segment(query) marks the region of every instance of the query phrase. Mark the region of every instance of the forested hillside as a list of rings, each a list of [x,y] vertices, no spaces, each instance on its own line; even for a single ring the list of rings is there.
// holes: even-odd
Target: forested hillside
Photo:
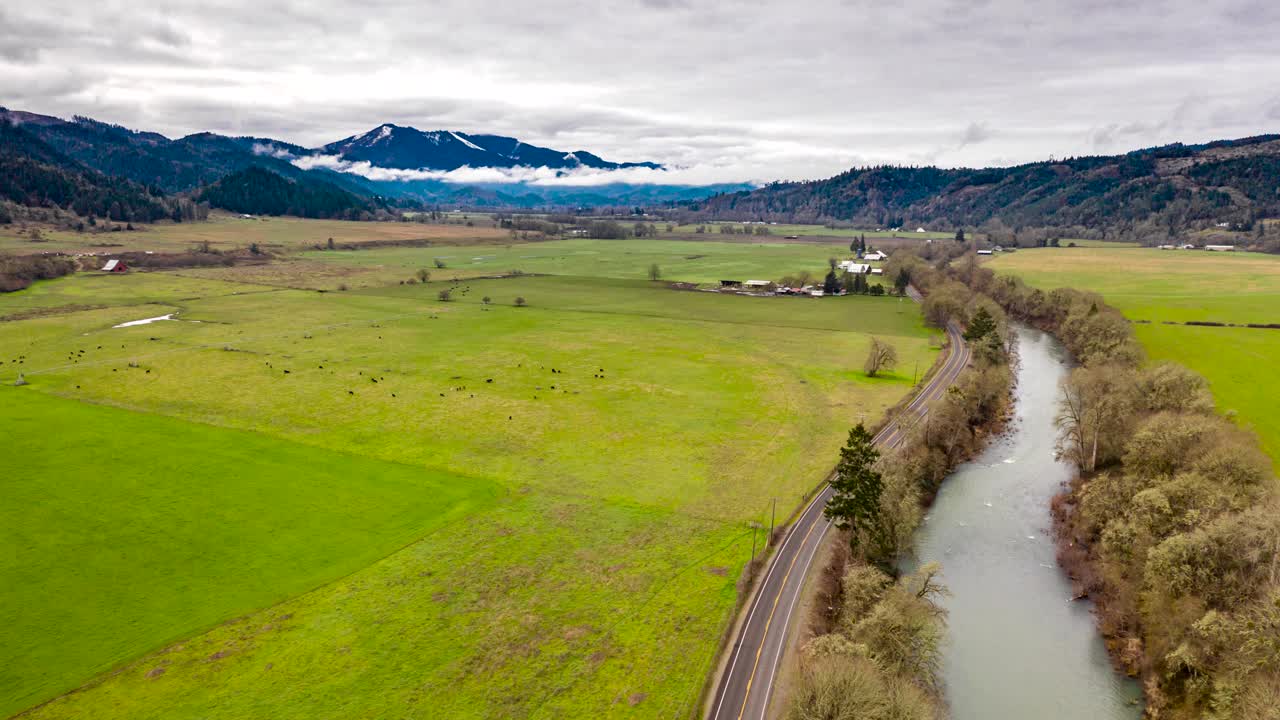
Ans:
[[[26,131],[5,121],[0,121],[0,199],[31,207],[60,207],[85,217],[97,216],[123,222],[138,221],[148,222],[172,217],[179,204],[126,179],[105,175],[85,167],[63,155]]]
[[[213,206],[243,213],[269,215],[289,215],[312,218],[360,219],[363,213],[371,213],[380,207],[375,201],[359,197],[327,182],[307,179],[289,180],[266,169],[251,167],[223,178],[201,192],[198,198]]]
[[[1082,157],[1003,168],[953,169],[884,166],[850,170],[827,180],[799,183],[776,183],[754,191],[725,194],[683,206],[696,218],[801,222],[846,222],[870,226],[943,229],[990,226],[1013,228],[1047,227],[1104,230],[1118,236],[1172,233],[1229,222],[1234,228],[1251,228],[1257,218],[1280,216],[1280,136],[1273,135],[1194,146],[1172,145],[1115,156]]]

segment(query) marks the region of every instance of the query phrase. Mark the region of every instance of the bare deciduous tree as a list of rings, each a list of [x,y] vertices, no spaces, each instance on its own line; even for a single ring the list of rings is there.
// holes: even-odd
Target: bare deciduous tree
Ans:
[[[893,369],[896,365],[898,360],[896,350],[893,346],[874,337],[873,336],[866,361],[864,365],[864,370],[869,377],[875,377],[880,371]]]

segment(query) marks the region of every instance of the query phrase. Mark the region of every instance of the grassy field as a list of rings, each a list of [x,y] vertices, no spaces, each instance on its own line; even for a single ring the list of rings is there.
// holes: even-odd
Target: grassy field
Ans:
[[[264,436],[5,388],[0,430],[14,454],[6,464],[5,501],[0,508],[0,543],[14,551],[0,558],[0,666],[6,667],[0,687],[0,714],[5,716],[185,633],[291,597],[361,568],[454,519],[492,502],[498,488],[490,483],[281,441]]]
[[[313,220],[285,217],[244,218],[224,213],[214,213],[207,222],[165,223],[143,227],[133,232],[83,233],[45,229],[41,231],[42,242],[33,242],[29,234],[19,234],[17,226],[0,226],[0,250],[22,254],[45,252],[94,252],[99,254],[140,250],[163,252],[181,252],[205,242],[215,249],[245,248],[254,242],[269,251],[289,251],[325,245],[330,237],[336,244],[420,240],[443,244],[481,243],[502,241],[508,237],[507,232],[496,229],[488,218],[477,218],[475,226],[385,222],[361,222],[330,220]]]
[[[819,246],[754,247],[713,243],[569,241],[526,245],[326,252],[288,262],[387,272],[384,281],[328,293],[192,276],[189,271],[73,276],[0,297],[0,317],[60,307],[65,311],[0,323],[0,425],[16,442],[20,480],[0,501],[3,539],[31,549],[0,565],[5,630],[0,669],[0,710],[12,711],[90,682],[30,714],[38,718],[670,717],[691,712],[736,596],[735,584],[752,547],[751,523],[795,505],[831,465],[851,422],[877,419],[934,360],[937,342],[912,303],[892,298],[755,298],[668,289],[638,278],[655,261],[671,266],[671,279],[713,280],[726,271],[769,274],[825,265],[828,250]],[[464,281],[447,304],[435,298],[442,284],[402,285],[395,278],[441,252],[460,258],[533,253],[540,276]],[[896,372],[871,380],[858,371],[873,333],[895,344],[903,361]],[[118,323],[176,311],[178,320],[114,329]],[[32,384],[10,387],[20,370]]]
[[[342,267],[374,270],[366,281],[393,282],[411,277],[419,268],[426,268],[437,278],[467,278],[515,271],[624,279],[646,279],[651,264],[658,264],[664,280],[714,284],[721,280],[775,279],[806,270],[819,279],[827,270],[828,256],[847,257],[850,253],[799,244],[775,242],[735,243],[729,242],[637,239],[622,241],[613,240],[573,239],[530,244],[456,248],[396,248],[355,251],[320,251],[303,253],[305,259]],[[441,271],[433,265],[437,257],[447,266]]]
[[[1257,429],[1264,447],[1280,467],[1280,424],[1272,400],[1278,392],[1273,370],[1280,357],[1280,330],[1203,327],[1163,324],[1167,322],[1208,321],[1239,324],[1256,323],[1280,323],[1280,257],[1247,253],[1210,253],[1202,251],[1164,251],[1152,249],[1074,249],[1037,249],[999,257],[991,262],[992,269],[1019,275],[1032,285],[1045,288],[1065,286],[1098,291],[1130,318],[1151,323],[1136,325],[1137,334],[1153,360],[1176,360],[1207,376],[1221,410],[1235,412],[1242,423]]]
[[[1185,322],[1189,320],[1246,323],[1280,322],[1280,257],[1248,253],[1212,253],[1201,251],[1164,251],[1146,248],[1091,249],[1068,248],[1027,250],[994,258],[989,266],[999,271],[1017,274],[1031,284],[1041,287],[1067,286],[1097,291],[1107,297],[1108,301],[1136,320]]]
[[[897,231],[878,229],[830,228],[822,225],[800,224],[775,224],[767,226],[772,237],[781,238],[788,236],[817,239],[824,238],[852,238],[862,236],[872,239],[884,239],[893,238],[922,240],[927,239],[950,239],[954,237],[954,232],[945,232],[927,231],[923,233],[916,233],[914,227]],[[701,224],[709,229],[703,234],[711,238],[732,237],[737,236],[722,236],[718,229],[721,224],[741,226],[741,223],[729,223],[710,222]],[[673,228],[673,233],[680,235],[696,234],[697,223],[692,225],[678,225]],[[656,223],[661,231],[665,232],[665,223]]]
[[[1136,242],[1105,240],[1070,238],[1064,238],[1060,240],[1060,245],[1064,247],[1073,245],[1078,248],[1101,249],[1136,248],[1141,246]]]

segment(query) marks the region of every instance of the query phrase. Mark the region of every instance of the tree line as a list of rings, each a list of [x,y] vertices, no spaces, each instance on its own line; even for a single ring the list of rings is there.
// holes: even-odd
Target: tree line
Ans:
[[[932,497],[953,466],[975,453],[1007,410],[1012,374],[1008,366],[1006,314],[993,299],[969,291],[965,302],[931,314],[928,322],[942,328],[953,318],[967,326],[966,340],[993,352],[975,352],[973,364],[959,376],[954,390],[938,401],[922,423],[907,429],[908,439],[898,448],[883,452],[873,444],[873,432],[860,423],[851,430],[831,483],[834,493],[825,510],[846,541],[827,570],[821,605],[830,609],[820,617],[820,633],[803,647],[800,678],[787,715],[792,720],[827,718],[931,720],[942,715],[943,701],[939,678],[946,615],[937,602],[947,591],[937,580],[938,564],[931,564],[903,577],[898,571],[898,560],[909,552],[913,536]],[[931,294],[959,284],[918,256],[899,251],[886,267],[886,272],[911,282]],[[866,371],[881,349],[873,342]]]
[[[1127,320],[1095,294],[1063,288],[1045,292],[962,259],[953,269],[954,277],[998,301],[1011,315],[1057,335],[1080,363],[1060,388],[1059,453],[1078,467],[1079,478],[1053,504],[1060,540],[1060,560],[1074,578],[1079,592],[1097,602],[1100,627],[1114,658],[1129,672],[1143,679],[1149,717],[1261,718],[1273,714],[1280,691],[1280,490],[1271,463],[1252,434],[1217,412],[1205,378],[1174,363],[1148,364]]]

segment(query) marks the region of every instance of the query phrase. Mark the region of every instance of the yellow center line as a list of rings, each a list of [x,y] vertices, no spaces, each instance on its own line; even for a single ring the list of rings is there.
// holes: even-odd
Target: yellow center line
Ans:
[[[801,554],[798,549],[782,579],[779,591],[775,596],[764,630],[760,644],[756,651],[754,664],[745,689],[743,703],[738,716],[738,720],[742,720],[750,696],[751,686],[757,670],[764,646],[767,640],[769,629],[785,587],[790,574]],[[821,523],[813,522],[806,534],[799,547],[803,548],[812,532]]]
[[[802,553],[800,549],[797,550],[783,577],[767,618],[761,641],[755,654],[755,658],[744,693],[743,703],[737,716],[738,720],[742,720],[750,697],[750,693],[772,622],[790,575]],[[961,341],[955,352],[950,354],[936,378],[932,387],[928,387],[916,398],[925,400],[920,409],[921,416],[933,401],[943,390],[944,384],[938,382],[946,377],[951,369],[967,364],[966,349]],[[895,420],[891,425],[885,427],[873,442],[883,443],[887,440],[895,439],[901,430],[901,424]],[[801,542],[799,548],[803,548],[813,531],[821,522],[814,521],[810,526]]]

